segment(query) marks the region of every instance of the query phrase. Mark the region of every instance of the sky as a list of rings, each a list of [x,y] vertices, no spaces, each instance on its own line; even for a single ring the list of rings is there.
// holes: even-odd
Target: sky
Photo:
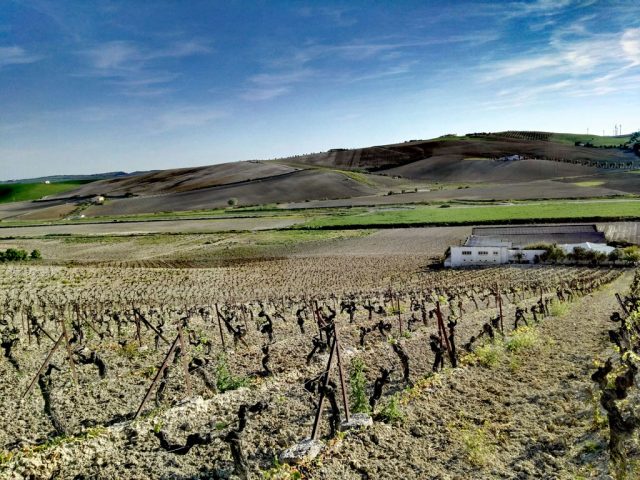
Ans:
[[[612,134],[616,124],[626,133],[640,129],[640,4],[639,0],[422,1],[319,1],[173,0],[0,0],[0,179],[14,179],[56,174],[85,174],[112,171],[132,171],[202,165],[249,159],[266,159],[338,148],[350,148],[482,131],[527,130]]]

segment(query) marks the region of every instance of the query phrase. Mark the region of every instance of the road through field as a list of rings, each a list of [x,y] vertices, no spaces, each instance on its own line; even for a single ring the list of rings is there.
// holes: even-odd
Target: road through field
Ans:
[[[289,216],[285,217],[251,218],[174,220],[130,222],[82,223],[63,225],[46,225],[15,227],[0,227],[0,237],[36,237],[48,235],[129,235],[159,233],[207,233],[227,231],[252,231],[285,228],[301,222],[302,218]]]

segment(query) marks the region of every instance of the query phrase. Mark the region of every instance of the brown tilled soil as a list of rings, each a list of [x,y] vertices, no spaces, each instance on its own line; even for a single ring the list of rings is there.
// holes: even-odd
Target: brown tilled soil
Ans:
[[[450,479],[489,478],[580,478],[608,478],[605,432],[594,430],[594,383],[589,379],[594,370],[593,361],[607,356],[609,315],[619,308],[613,293],[623,291],[629,286],[630,274],[626,274],[611,285],[578,301],[563,317],[546,319],[539,328],[541,343],[532,350],[517,354],[506,355],[494,369],[471,366],[444,374],[434,386],[422,390],[416,399],[403,406],[405,417],[400,425],[376,424],[372,430],[348,436],[312,476],[316,478],[427,478]]]
[[[603,432],[594,430],[594,404],[592,400],[592,359],[606,356],[608,317],[618,307],[613,293],[626,291],[632,274],[626,273],[611,285],[570,305],[566,315],[546,318],[535,331],[533,344],[512,353],[502,351],[494,367],[484,367],[471,362],[460,368],[429,377],[431,359],[427,336],[434,331],[433,323],[400,340],[411,359],[425,359],[412,365],[413,389],[404,389],[397,367],[383,400],[396,391],[402,420],[390,423],[376,422],[370,430],[348,433],[343,439],[331,441],[319,459],[301,469],[307,478],[337,479],[388,478],[575,478],[579,473],[604,479],[607,459]],[[219,436],[233,423],[239,404],[266,400],[270,406],[266,414],[251,415],[243,442],[254,477],[272,467],[274,455],[308,435],[314,413],[310,395],[302,389],[302,380],[318,374],[327,358],[323,354],[307,366],[300,358],[307,352],[308,336],[300,335],[293,321],[277,322],[276,338],[271,350],[275,377],[253,380],[252,387],[181,401],[186,395],[179,368],[174,366],[164,407],[152,412],[153,398],[143,419],[133,423],[121,421],[138,404],[150,381],[148,366],[157,365],[164,354],[153,350],[150,338],[144,338],[145,348],[130,357],[123,355],[115,341],[102,344],[100,351],[112,370],[104,380],[97,380],[93,366],[78,367],[82,394],[76,394],[68,373],[54,373],[53,404],[75,436],[34,450],[27,446],[50,432],[37,388],[23,403],[18,399],[50,345],[32,346],[18,358],[25,374],[17,375],[6,362],[2,363],[0,401],[8,414],[1,421],[0,442],[17,455],[0,464],[0,479],[46,478],[149,479],[233,478],[229,449]],[[345,362],[357,354],[365,361],[369,383],[380,368],[396,362],[389,344],[373,333],[364,349],[357,347],[356,325],[344,325],[341,330]],[[221,432],[210,444],[195,447],[184,456],[162,450],[153,431],[164,431],[172,443],[184,444],[189,433],[208,431]],[[229,355],[229,366],[236,375],[247,375],[259,370],[259,338],[252,331],[248,351],[238,347],[243,355]],[[458,330],[459,338],[467,340],[496,309],[469,310]],[[513,317],[513,303],[505,306],[505,326],[510,328]],[[64,364],[62,351],[54,356],[54,364]],[[201,381],[193,376],[196,391],[203,392]],[[90,429],[93,424],[111,426]],[[371,323],[360,317],[357,323]]]

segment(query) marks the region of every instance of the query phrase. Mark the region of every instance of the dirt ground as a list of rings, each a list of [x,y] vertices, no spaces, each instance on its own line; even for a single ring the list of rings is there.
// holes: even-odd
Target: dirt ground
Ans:
[[[593,358],[605,354],[607,316],[618,307],[612,294],[626,290],[631,274],[627,272],[611,286],[574,302],[563,316],[546,318],[536,330],[536,342],[517,353],[504,353],[492,368],[471,363],[430,376],[432,357],[427,340],[437,329],[433,319],[414,327],[409,335],[399,338],[410,359],[413,387],[407,388],[401,378],[401,368],[389,342],[377,333],[370,334],[364,348],[358,345],[359,327],[371,325],[361,310],[352,325],[341,315],[341,340],[345,363],[357,356],[364,361],[367,383],[371,385],[381,367],[393,366],[395,371],[382,399],[383,405],[393,395],[399,399],[400,420],[388,423],[377,421],[371,429],[347,434],[329,442],[320,459],[302,469],[307,478],[573,478],[580,472],[602,472],[606,463],[602,433],[590,431],[593,415],[589,379]],[[88,342],[110,366],[108,375],[100,380],[93,365],[78,366],[79,388],[75,387],[61,349],[51,361],[62,369],[53,375],[52,404],[70,432],[66,437],[54,437],[37,387],[24,401],[19,399],[52,344],[44,338],[42,345],[22,343],[16,357],[21,369],[18,375],[4,358],[0,359],[0,405],[5,414],[0,420],[0,447],[6,460],[0,461],[0,478],[96,478],[169,479],[234,478],[229,448],[221,437],[234,423],[239,405],[265,401],[269,410],[250,416],[242,442],[254,477],[282,471],[272,459],[285,448],[309,435],[314,409],[311,395],[302,387],[304,380],[317,375],[328,358],[325,352],[304,363],[313,332],[299,333],[291,308],[284,309],[286,320],[276,319],[275,339],[271,346],[272,378],[259,376],[261,334],[251,327],[246,338],[248,346],[228,348],[228,368],[238,377],[251,379],[246,387],[214,395],[198,376],[192,376],[192,396],[187,395],[180,367],[172,367],[165,398],[156,408],[153,397],[140,420],[131,423],[125,419],[136,409],[168,347],[153,345],[153,333],[145,329],[141,346],[129,344],[133,334],[130,328],[101,342],[95,336]],[[328,268],[330,256],[295,260],[306,262],[297,277],[291,279],[292,265],[262,266],[263,276],[257,276],[255,267],[225,268],[216,281],[207,270],[37,267],[3,269],[2,288],[20,285],[24,292],[38,291],[38,297],[56,299],[61,291],[71,303],[76,299],[96,305],[144,299],[145,305],[164,305],[159,312],[175,321],[181,313],[169,305],[198,304],[225,296],[219,288],[260,298],[283,294],[287,285],[291,294],[331,292],[344,262]],[[394,255],[380,273],[373,270],[367,282],[342,283],[347,288],[392,285],[396,288],[479,285],[498,279],[518,291],[530,282],[546,279],[562,282],[577,275],[603,275],[607,272],[560,267],[520,268],[434,273],[407,269],[405,278],[394,276]],[[464,300],[464,320],[457,328],[460,345],[481,330],[481,326],[498,308],[490,298],[476,310],[470,300]],[[172,444],[184,444],[189,434],[212,431],[214,439],[182,455],[163,450],[155,435],[162,430]],[[517,304],[529,308],[537,299],[537,289],[523,299],[504,294],[504,310],[508,329]],[[214,352],[221,352],[215,324],[196,317],[188,328],[212,339]],[[9,299],[21,298],[18,290],[8,290]],[[263,285],[259,288],[251,287],[252,281]]]

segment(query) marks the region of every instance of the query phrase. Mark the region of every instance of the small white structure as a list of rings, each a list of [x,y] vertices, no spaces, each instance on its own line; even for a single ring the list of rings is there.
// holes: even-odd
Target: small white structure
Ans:
[[[44,183],[45,184],[50,184],[50,181],[49,180],[45,180]]]
[[[91,203],[95,204],[96,205],[100,205],[104,204],[105,200],[105,197],[103,196],[96,196],[91,199]]]

